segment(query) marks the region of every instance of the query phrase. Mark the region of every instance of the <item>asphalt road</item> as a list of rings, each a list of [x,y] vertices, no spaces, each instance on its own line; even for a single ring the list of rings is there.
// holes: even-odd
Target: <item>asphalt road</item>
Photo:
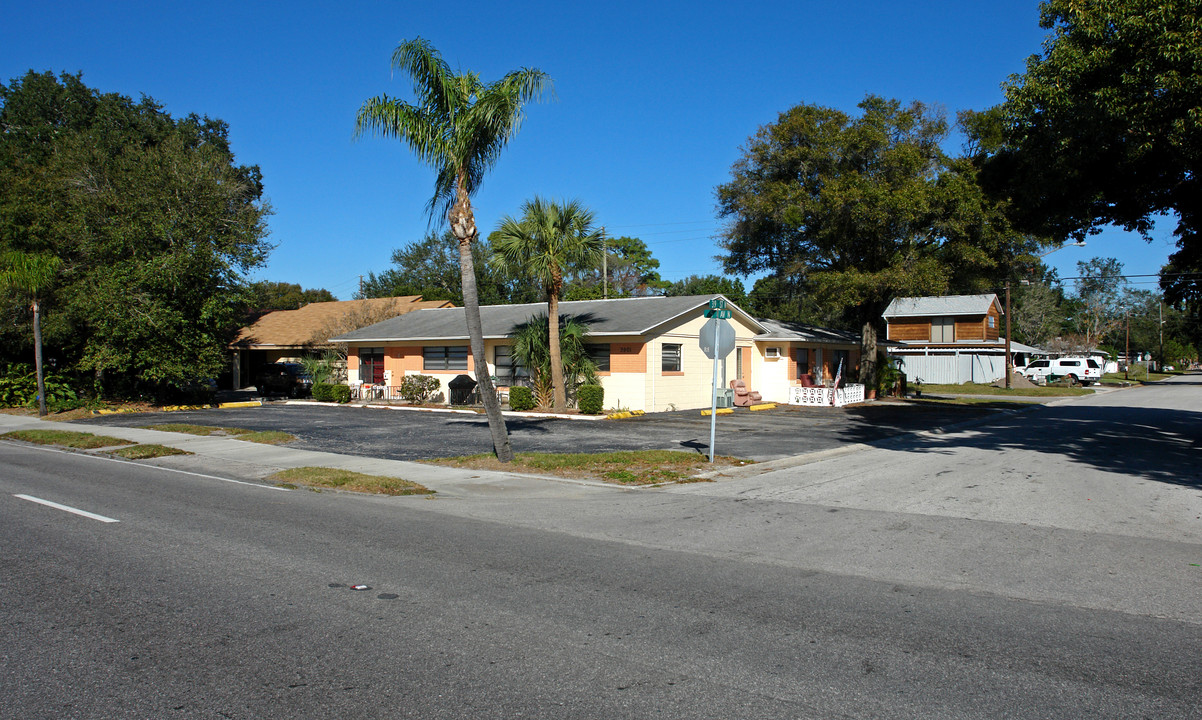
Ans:
[[[291,447],[399,460],[415,460],[490,452],[492,447],[485,416],[474,414],[454,414],[321,405],[272,403],[264,407],[219,409],[166,413],[100,416],[84,422],[97,425],[146,426],[180,422],[289,432],[299,438]],[[978,407],[881,403],[849,408],[783,408],[718,416],[716,449],[719,454],[763,461],[886,438],[903,432],[949,426],[996,412]],[[507,424],[515,452],[598,452],[616,450],[669,449],[708,453],[710,420],[695,410],[656,414],[622,420],[600,421],[507,417]]]
[[[592,498],[498,506],[485,500],[382,499],[335,493],[290,492],[0,442],[0,561],[0,672],[4,718],[228,717],[609,718],[983,718],[987,717],[1200,718],[1202,619],[1172,620],[1063,602],[1038,602],[930,582],[922,572],[907,582],[811,568],[807,552],[820,553],[833,538],[820,518],[843,518],[866,536],[879,518],[821,507],[683,493],[635,493],[598,489]],[[19,498],[18,493],[118,519],[109,524]],[[772,542],[731,545],[738,532]],[[877,548],[892,553],[905,534],[896,534]],[[988,523],[978,523],[977,534],[1001,537]]]

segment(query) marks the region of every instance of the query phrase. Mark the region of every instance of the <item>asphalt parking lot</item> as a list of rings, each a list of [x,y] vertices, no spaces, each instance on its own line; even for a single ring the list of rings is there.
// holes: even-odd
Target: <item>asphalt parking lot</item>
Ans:
[[[94,425],[137,427],[182,423],[289,432],[299,438],[288,447],[399,460],[416,460],[491,452],[492,447],[486,419],[482,414],[457,414],[376,408],[274,402],[260,407],[100,416],[84,421]],[[773,410],[753,412],[742,410],[718,417],[715,447],[718,454],[763,461],[882,439],[905,432],[944,427],[980,417],[996,411],[968,406],[878,403],[846,408],[800,408],[783,406]],[[620,420],[579,420],[519,417],[506,417],[515,452],[599,452],[616,450],[671,449],[708,453],[710,419],[693,410],[654,414]]]

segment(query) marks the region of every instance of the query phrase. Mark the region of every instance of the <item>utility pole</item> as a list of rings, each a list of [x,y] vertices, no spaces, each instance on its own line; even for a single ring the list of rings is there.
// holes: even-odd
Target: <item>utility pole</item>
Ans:
[[[1012,361],[1011,348],[1011,301],[1010,282],[1008,279],[1005,286],[1006,337],[1005,350],[1005,388],[1010,390],[1011,386]]]
[[[601,226],[601,235],[603,250],[603,299],[607,299],[608,295],[608,282],[607,259],[608,254],[605,233],[605,227]]]
[[[1163,373],[1164,369],[1163,338],[1163,301],[1158,302],[1159,320],[1159,345],[1158,370]]]
[[[1130,308],[1126,308],[1126,339],[1125,362],[1125,380],[1129,380],[1129,371],[1131,362],[1130,355],[1129,329],[1130,313]]]

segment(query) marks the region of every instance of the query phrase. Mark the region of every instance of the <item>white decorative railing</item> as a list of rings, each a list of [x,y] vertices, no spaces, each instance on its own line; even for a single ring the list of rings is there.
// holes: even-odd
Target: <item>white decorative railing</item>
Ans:
[[[836,389],[821,387],[806,387],[796,386],[790,388],[789,404],[809,406],[840,406],[864,402],[865,398],[865,386],[861,384],[850,384]]]

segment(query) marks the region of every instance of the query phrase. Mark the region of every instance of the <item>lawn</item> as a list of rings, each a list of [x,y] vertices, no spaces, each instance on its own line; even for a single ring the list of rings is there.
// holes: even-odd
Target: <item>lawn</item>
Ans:
[[[465,468],[551,475],[577,479],[587,479],[629,485],[652,485],[670,483],[694,482],[698,473],[713,469],[750,464],[751,461],[722,456],[715,457],[715,464],[708,463],[708,457],[696,453],[666,450],[622,451],[592,454],[584,453],[518,453],[513,463],[503,464],[488,454],[427,460],[432,464]]]
[[[93,449],[107,447],[130,445],[134,442],[113,437],[80,432],[55,430],[24,430],[5,433],[0,437],[45,445],[53,445],[81,449]]]
[[[203,436],[226,436],[241,440],[266,444],[282,444],[294,441],[296,437],[290,434],[278,431],[256,431],[240,428],[207,426],[183,423],[169,423],[165,424],[142,426],[142,429],[148,429],[189,434]]]
[[[1009,389],[996,387],[988,384],[976,384],[966,383],[957,385],[947,384],[922,384],[921,389],[923,395],[932,394],[936,395],[945,394],[976,395],[1037,397],[1050,396],[1075,396],[1092,394],[1091,389],[1050,386],[1045,387],[1023,388],[1013,387]]]
[[[1104,375],[1101,382],[1105,384],[1122,384],[1126,382],[1154,382],[1177,376],[1183,374],[1176,372],[1165,373],[1155,372],[1147,372],[1143,366],[1137,365],[1132,365],[1128,374],[1122,372],[1112,373],[1108,373]]]
[[[291,488],[302,486],[318,489],[326,488],[365,493],[395,496],[416,495],[434,495],[433,491],[417,483],[399,478],[369,475],[340,469],[309,466],[283,470],[271,475],[268,480],[276,482],[278,486]]]

